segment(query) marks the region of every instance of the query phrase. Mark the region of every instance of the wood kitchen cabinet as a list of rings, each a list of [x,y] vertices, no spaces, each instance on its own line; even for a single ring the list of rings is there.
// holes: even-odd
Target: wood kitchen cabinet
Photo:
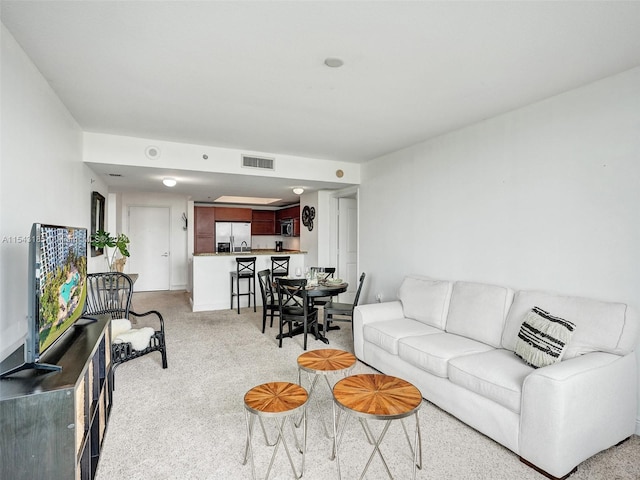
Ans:
[[[276,228],[276,212],[272,210],[252,210],[252,235],[275,235],[279,233]]]
[[[211,253],[215,252],[214,243],[214,235],[216,216],[216,208],[212,207],[196,206],[194,209],[194,254],[205,253]]]
[[[218,207],[215,207],[215,221],[247,222],[252,222],[252,210],[249,208]]]

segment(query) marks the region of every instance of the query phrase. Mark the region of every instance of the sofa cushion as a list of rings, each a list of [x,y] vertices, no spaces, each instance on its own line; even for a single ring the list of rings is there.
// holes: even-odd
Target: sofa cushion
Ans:
[[[575,328],[571,322],[552,315],[535,306],[526,316],[521,326],[515,346],[514,353],[532,367],[538,368],[550,365],[561,361]]]
[[[448,374],[448,363],[450,359],[463,355],[494,350],[490,346],[461,336],[445,333],[405,337],[398,341],[398,353],[400,358],[420,369],[437,376],[447,378]]]
[[[416,320],[428,325],[444,330],[452,287],[452,283],[447,281],[436,280],[416,275],[410,275],[405,278],[398,291],[398,299],[402,302],[404,317]]]
[[[638,319],[635,313],[626,304],[605,302],[584,298],[558,295],[551,293],[531,291],[519,291],[515,296],[513,304],[508,314],[502,338],[502,344],[503,348],[514,351],[519,331],[527,313],[535,306],[574,323],[576,328],[563,358],[566,360],[589,352],[600,351],[622,355],[630,353],[637,346],[638,332]]]
[[[456,282],[453,287],[446,324],[446,331],[452,333],[464,336],[487,344],[497,348],[501,347],[501,340],[505,319],[513,298],[513,291],[505,287],[469,282]]]
[[[522,386],[526,377],[534,371],[533,367],[527,365],[509,351],[502,349],[494,349],[487,352],[457,357],[449,361],[449,380],[453,383],[474,392],[503,406],[516,413],[520,413]]]
[[[390,353],[398,355],[398,341],[402,338],[409,336],[418,336],[439,333],[442,331],[435,328],[424,324],[418,321],[404,318],[393,319],[369,323],[364,325],[363,336],[366,342],[369,342],[381,348]]]

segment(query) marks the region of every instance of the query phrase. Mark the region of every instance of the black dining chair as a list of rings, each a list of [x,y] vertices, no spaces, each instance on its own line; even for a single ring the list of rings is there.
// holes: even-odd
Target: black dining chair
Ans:
[[[334,275],[336,271],[336,267],[310,267],[309,270],[310,274],[310,278],[313,280],[324,281],[330,278],[334,278]],[[331,297],[315,297],[314,300],[314,305],[318,306],[323,305],[331,301]]]
[[[270,327],[273,327],[274,315],[279,315],[280,313],[279,303],[277,294],[274,293],[271,272],[269,269],[258,271],[258,280],[261,293],[263,309],[262,329],[262,333],[265,333],[267,315],[270,315]]]
[[[303,349],[307,350],[307,334],[310,327],[314,326],[314,334],[317,341],[318,337],[318,316],[317,311],[310,303],[306,288],[307,284],[307,279],[290,279],[279,277],[276,280],[278,296],[280,316],[279,329],[279,347],[282,348],[282,338],[285,336],[292,336],[293,324],[301,325],[303,329]],[[289,333],[284,335],[283,327],[286,322],[289,328]]]
[[[272,277],[287,276],[289,275],[289,266],[290,256],[271,256],[271,262],[272,264],[271,269],[271,273]]]
[[[326,335],[329,331],[331,322],[336,321],[353,322],[353,312],[358,303],[366,275],[363,271],[360,277],[358,287],[352,304],[334,302],[332,301],[324,305],[323,322],[323,329]],[[334,315],[338,315],[338,318],[334,318]],[[353,327],[352,329],[352,340],[353,338]]]
[[[253,295],[254,312],[256,312],[256,300],[255,277],[255,273],[256,257],[236,257],[236,270],[230,272],[230,278],[231,282],[230,287],[230,308],[233,309],[233,300],[235,296],[237,299],[237,313],[240,314],[240,296],[248,296],[248,307],[251,307],[251,296]],[[247,291],[243,293],[240,292],[240,279],[247,279]]]

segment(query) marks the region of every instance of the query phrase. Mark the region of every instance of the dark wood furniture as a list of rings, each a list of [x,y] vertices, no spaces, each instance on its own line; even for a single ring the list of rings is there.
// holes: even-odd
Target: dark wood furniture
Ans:
[[[360,277],[359,283],[353,303],[349,304],[330,301],[324,305],[323,312],[323,319],[324,331],[326,332],[332,329],[338,329],[338,326],[331,327],[331,321],[337,321],[348,322],[352,323],[353,319],[353,311],[359,300],[366,274],[363,272]],[[352,330],[352,340],[353,338],[353,328]],[[334,318],[334,315],[339,316]]]
[[[112,405],[112,362],[110,352],[110,318],[102,315],[97,322],[74,326],[42,360],[62,366],[62,370],[54,373],[41,374],[34,370],[24,372],[9,379],[0,379],[0,469],[0,478],[10,480],[57,479],[90,480],[94,478]],[[22,360],[23,350],[18,348],[2,365]]]
[[[207,253],[211,253],[215,252],[214,236],[215,226],[215,211],[214,207],[196,206],[194,209],[194,254]]]
[[[273,210],[252,210],[252,235],[279,235],[279,232],[276,228],[276,212]]]
[[[317,311],[314,306],[315,304],[315,299],[330,297],[346,292],[348,288],[348,283],[342,283],[340,284],[331,284],[307,286],[305,290],[305,294],[309,300],[311,306],[316,313]],[[303,325],[299,325],[288,333],[283,336],[287,337],[292,337],[304,333]],[[327,344],[329,343],[328,339],[323,335],[323,325],[318,325],[318,329],[317,338]],[[282,333],[275,338],[281,339]]]
[[[338,478],[341,478],[338,454],[339,446],[349,415],[356,416],[362,420],[367,440],[374,439],[374,448],[370,455],[360,478],[364,478],[367,470],[377,452],[390,478],[393,477],[379,447],[385,436],[391,421],[406,418],[413,415],[415,419],[415,437],[413,447],[409,441],[413,459],[413,479],[416,475],[416,468],[422,468],[422,455],[420,429],[418,412],[422,404],[422,393],[412,384],[397,377],[381,374],[360,374],[345,378],[337,382],[333,388],[334,404],[334,443],[337,438],[334,451],[338,473]],[[385,425],[376,439],[367,422],[372,419],[385,421]],[[343,428],[338,439],[338,424],[339,416],[335,416],[335,405],[346,413]]]
[[[256,257],[236,257],[236,270],[230,272],[230,308],[233,309],[233,299],[236,298],[237,309],[237,313],[240,314],[240,297],[244,296],[248,296],[248,307],[251,307],[251,296],[253,296],[254,313],[256,310],[256,288],[255,290]],[[241,292],[240,290],[240,280],[247,280],[247,292]]]
[[[282,346],[282,339],[285,337],[292,337],[301,333],[304,335],[303,342],[303,349],[307,350],[307,335],[309,328],[313,327],[316,340],[320,338],[318,330],[318,316],[317,311],[312,305],[309,298],[306,279],[291,279],[277,276],[276,281],[280,313],[279,330],[278,340],[280,349]],[[293,324],[298,324],[301,331],[294,333]],[[285,323],[288,325],[289,332],[286,334],[282,331]]]
[[[290,256],[271,256],[271,271],[272,277],[287,276],[289,275],[289,266]]]
[[[271,272],[268,268],[258,272],[258,281],[261,292],[263,311],[262,333],[265,333],[267,315],[270,315],[270,327],[273,327],[274,316],[279,315],[279,306],[278,297],[273,290],[273,280],[271,276]]]

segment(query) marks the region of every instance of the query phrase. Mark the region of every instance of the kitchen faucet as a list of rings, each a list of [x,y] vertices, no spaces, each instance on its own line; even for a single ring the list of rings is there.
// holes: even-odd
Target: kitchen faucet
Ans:
[[[241,252],[244,251],[248,250],[248,245],[246,241],[242,241],[241,244],[241,250],[240,250]]]

